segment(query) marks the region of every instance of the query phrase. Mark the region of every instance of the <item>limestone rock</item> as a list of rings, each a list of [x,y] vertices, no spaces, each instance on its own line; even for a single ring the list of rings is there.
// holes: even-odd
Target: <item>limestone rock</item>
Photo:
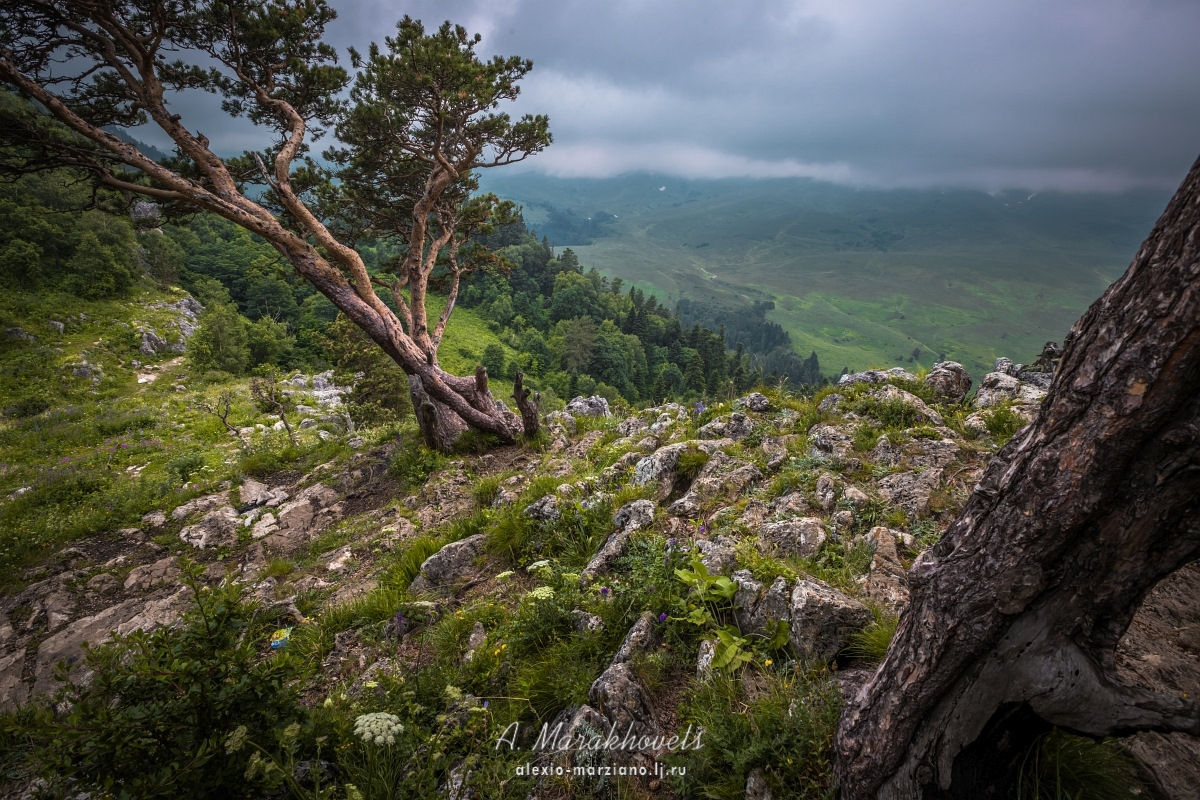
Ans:
[[[184,542],[198,549],[206,549],[212,547],[232,546],[237,543],[237,530],[240,521],[235,510],[228,504],[207,513],[198,523],[184,527],[179,534],[179,538]]]
[[[790,616],[790,592],[787,580],[779,576],[764,593],[762,584],[754,579],[748,570],[739,570],[733,574],[732,579],[739,587],[734,599],[737,621],[742,631],[746,633],[763,634],[779,621],[788,621]]]
[[[716,541],[702,540],[697,540],[694,545],[700,554],[700,560],[711,575],[723,574],[732,568],[736,561],[736,554],[733,541],[721,535]]]
[[[610,417],[611,415],[608,402],[605,398],[594,395],[587,398],[580,396],[574,398],[566,405],[566,411],[575,416]]]
[[[750,435],[755,429],[755,423],[742,413],[735,412],[727,417],[723,416],[713,420],[703,426],[698,430],[697,435],[703,439],[717,439],[726,437],[738,441]]]
[[[798,658],[803,661],[828,661],[847,645],[852,634],[861,630],[873,621],[873,615],[865,606],[821,581],[810,578],[800,578],[792,590],[789,610],[790,618],[791,645]]]
[[[656,626],[657,619],[652,612],[647,611],[642,613],[628,632],[611,663],[616,664],[628,662],[638,653],[648,652],[658,644],[658,632]]]
[[[699,644],[696,671],[696,678],[702,680],[706,680],[712,674],[712,666],[716,651],[718,640],[706,639]]]
[[[644,420],[639,417],[635,416],[626,419],[617,425],[617,431],[621,436],[628,437],[636,436],[647,431],[649,426]]]
[[[820,519],[812,517],[802,517],[777,522],[765,523],[759,527],[759,549],[778,552],[782,555],[804,557],[814,555],[827,540],[827,535]]]
[[[931,388],[940,402],[949,403],[959,403],[964,400],[972,384],[972,379],[961,363],[950,361],[942,361],[935,364],[925,379],[925,385]]]
[[[412,586],[413,592],[439,588],[454,583],[465,574],[472,571],[476,560],[483,552],[486,542],[486,534],[477,534],[446,545],[423,562],[420,569],[420,573]]]
[[[874,546],[875,551],[870,571],[861,581],[863,596],[894,613],[898,613],[908,604],[910,597],[907,575],[896,548],[897,532],[878,525],[867,534],[867,538]]]
[[[604,630],[604,623],[601,617],[586,612],[580,609],[573,609],[571,613],[573,630],[583,633],[595,633]]]
[[[540,522],[551,522],[560,518],[561,514],[558,507],[556,495],[546,495],[535,502],[526,507],[523,511],[524,516]]]
[[[838,393],[832,393],[822,399],[817,408],[818,413],[824,414],[828,414],[837,412],[841,403],[845,400],[845,396]]]
[[[738,520],[738,523],[750,528],[754,528],[763,523],[770,515],[770,510],[766,503],[757,499],[751,499],[746,506]]]
[[[819,424],[812,427],[808,433],[811,455],[817,457],[823,457],[846,458],[853,448],[853,437],[845,431],[839,428],[823,424]]]
[[[1010,401],[1021,404],[1040,404],[1047,393],[1036,386],[1024,383],[1012,376],[999,372],[992,372],[985,376],[973,403],[976,408],[989,408]]]
[[[697,515],[705,502],[717,497],[741,493],[746,487],[763,478],[762,473],[753,465],[727,455],[719,450],[711,455],[685,495],[669,507],[668,512],[677,516],[692,517]]]
[[[873,463],[885,466],[897,466],[903,458],[903,453],[901,449],[894,445],[886,435],[881,435],[867,458]]]
[[[756,768],[748,776],[745,788],[745,800],[773,800],[772,794],[768,785],[765,774],[762,768]]]
[[[594,682],[589,691],[589,701],[610,723],[611,727],[623,738],[629,733],[639,736],[655,736],[657,730],[654,720],[654,712],[648,694],[635,677],[629,664],[623,662],[612,665]],[[613,751],[614,756],[621,751]]]
[[[22,649],[5,656],[0,656],[0,712],[12,710],[26,702],[29,696],[30,688],[22,679],[26,651]]]
[[[822,473],[818,479],[816,487],[816,498],[821,508],[826,511],[831,511],[836,502],[836,483],[834,477],[828,473]]]
[[[486,630],[482,622],[477,620],[474,624],[468,638],[467,647],[462,659],[463,663],[471,661],[478,649],[485,644],[487,636]]]
[[[34,669],[35,679],[33,691],[39,693],[52,691],[57,685],[53,678],[55,665],[64,659],[70,668],[82,659],[82,643],[87,642],[94,646],[103,642],[114,632],[122,636],[139,629],[148,631],[177,622],[189,602],[190,589],[182,588],[171,596],[150,602],[139,599],[130,600],[76,621],[66,628],[45,639],[38,647]]]
[[[755,392],[742,397],[735,401],[735,406],[759,413],[763,413],[769,410],[771,406],[769,399],[760,393]]]
[[[882,384],[893,378],[901,379],[916,382],[916,376],[899,367],[886,370],[870,370],[863,372],[842,375],[837,382],[837,386],[847,386],[857,383]]]
[[[877,485],[880,495],[891,504],[901,507],[912,517],[916,517],[928,511],[931,496],[940,484],[944,472],[939,467],[918,472],[906,472],[890,475],[880,479]]]
[[[106,594],[113,591],[120,585],[120,581],[110,573],[99,573],[91,578],[87,584],[88,589],[99,594]]]
[[[174,581],[179,575],[179,570],[173,557],[167,557],[150,564],[140,566],[131,571],[127,577],[123,588],[128,592],[145,592],[157,586]]]
[[[341,517],[341,510],[337,492],[324,484],[318,483],[303,489],[293,500],[279,507],[278,520],[278,530],[270,531],[265,540],[267,547],[285,552],[291,552],[307,544],[319,532]]]
[[[951,439],[919,439],[913,444],[918,453],[910,455],[909,462],[911,467],[928,469],[943,468],[959,458],[962,452],[960,446]]]
[[[227,503],[227,496],[223,493],[216,493],[195,498],[175,508],[171,513],[171,518],[178,521],[185,519],[197,513],[205,512]]]
[[[855,508],[861,508],[869,502],[869,498],[867,494],[857,487],[849,486],[843,492],[842,499],[848,502]]]
[[[326,570],[330,572],[337,572],[346,570],[354,557],[352,549],[350,545],[346,545],[322,556],[322,559],[326,561]]]

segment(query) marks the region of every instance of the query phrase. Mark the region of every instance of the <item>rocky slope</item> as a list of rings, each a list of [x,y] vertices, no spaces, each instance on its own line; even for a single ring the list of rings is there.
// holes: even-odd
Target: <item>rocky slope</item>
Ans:
[[[954,362],[941,363],[922,379],[898,369],[843,375],[837,386],[810,399],[756,393],[712,408],[665,405],[616,418],[601,398],[579,398],[547,419],[545,443],[441,461],[422,483],[408,490],[396,479],[397,443],[371,445],[329,409],[338,394],[325,377],[296,376],[294,390],[313,392],[314,405],[301,407],[299,428],[322,424],[321,434],[348,443],[355,453],[305,472],[271,473],[145,516],[140,526],[75,542],[26,575],[27,586],[0,600],[0,707],[12,708],[53,690],[56,663],[78,664],[83,643],[175,623],[189,603],[189,589],[178,584],[181,557],[205,564],[207,581],[240,581],[254,598],[296,626],[354,604],[394,601],[396,562],[419,545],[428,549],[383,639],[333,629],[323,656],[323,679],[308,689],[315,698],[385,673],[402,674],[422,667],[420,641],[427,623],[484,598],[514,605],[524,601],[503,587],[514,579],[533,597],[545,560],[533,561],[534,548],[498,547],[499,529],[472,530],[460,522],[505,507],[547,536],[565,535],[569,517],[607,503],[614,510],[605,536],[582,554],[576,580],[604,595],[623,578],[617,565],[638,536],[664,537],[668,552],[694,553],[708,577],[728,576],[739,630],[748,639],[786,631],[785,657],[808,663],[834,662],[843,693],[856,690],[871,664],[846,654],[856,635],[904,609],[908,598],[907,567],[952,519],[994,450],[1037,411],[1056,356],[1050,349],[1033,369],[1000,360],[970,400],[971,378]],[[715,634],[701,639],[690,670],[670,690],[645,685],[636,666],[663,646],[660,620],[648,609],[629,629],[581,703],[561,709],[557,719],[569,733],[616,728],[652,738],[675,731],[682,689],[708,679],[729,650]],[[1176,691],[1198,692],[1199,614],[1187,601],[1200,586],[1200,573],[1191,570],[1154,592],[1127,635],[1121,667]],[[1139,736],[1129,747],[1163,795],[1183,798],[1194,784],[1196,742],[1177,736]],[[488,625],[474,622],[463,659],[491,642]],[[585,637],[603,627],[601,616],[575,609],[576,630]],[[747,779],[747,797],[771,796],[760,770]]]

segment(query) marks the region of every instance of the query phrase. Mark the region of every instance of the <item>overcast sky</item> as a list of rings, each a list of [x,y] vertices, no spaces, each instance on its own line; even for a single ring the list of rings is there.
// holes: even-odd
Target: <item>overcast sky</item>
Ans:
[[[332,43],[360,47],[391,32],[396,19],[407,13],[434,27],[447,18],[483,35],[479,53],[526,56],[535,63],[515,112],[548,113],[556,143],[523,166],[558,176],[607,176],[638,169],[691,177],[807,176],[873,186],[961,185],[982,188],[1120,189],[1141,184],[1174,188],[1200,151],[1200,0],[564,0],[360,0],[334,3],[342,16],[328,31]]]

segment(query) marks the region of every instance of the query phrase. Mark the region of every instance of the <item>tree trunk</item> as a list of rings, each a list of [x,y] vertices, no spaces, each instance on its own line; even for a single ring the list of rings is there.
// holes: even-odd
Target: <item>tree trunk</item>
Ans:
[[[1198,160],[1128,269],[1073,327],[1039,418],[1016,435],[992,460],[960,516],[937,545],[918,558],[910,573],[912,596],[886,658],[872,679],[847,704],[835,741],[835,772],[842,798],[1002,797],[1012,788],[1013,766],[1038,733],[1052,725],[1097,738],[1144,730],[1200,732],[1200,707],[1195,700],[1156,693],[1117,679],[1113,651],[1146,594],[1158,581],[1200,555],[1200,164]]]
[[[459,437],[471,428],[498,436],[504,441],[511,441],[522,432],[529,433],[528,421],[523,422],[503,403],[492,395],[489,388],[486,369],[480,364],[472,378],[461,378],[444,373],[435,367],[420,373],[409,375],[409,388],[416,417],[427,446],[445,453],[453,452]],[[439,384],[466,403],[467,409],[479,415],[486,415],[488,427],[481,426],[465,419],[449,404],[436,396],[426,387]],[[537,420],[535,411],[534,418],[535,432]]]
[[[530,436],[535,435],[540,428],[539,406],[540,400],[540,393],[532,393],[532,401],[530,397],[532,392],[523,384],[524,376],[522,371],[518,370],[515,375],[513,397],[520,413],[525,435]]]

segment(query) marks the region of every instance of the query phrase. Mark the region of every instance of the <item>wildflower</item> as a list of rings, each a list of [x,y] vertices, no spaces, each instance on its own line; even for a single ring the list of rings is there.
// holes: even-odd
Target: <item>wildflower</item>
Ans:
[[[490,704],[488,700],[484,700],[483,702],[483,706],[485,709],[489,707]]]
[[[766,659],[764,663],[764,667],[768,667],[772,666],[773,662],[771,659]]]
[[[601,595],[607,597],[610,593],[611,589],[607,586],[603,586],[600,590]]]
[[[396,737],[404,728],[397,716],[384,712],[378,712],[361,715],[356,718],[354,726],[354,735],[358,737],[365,743],[379,746],[395,744]]]
[[[665,623],[668,619],[668,615],[666,612],[662,612],[658,617],[658,621],[661,623]],[[768,664],[769,666],[769,661]]]
[[[247,733],[247,729],[245,725],[240,725],[232,732],[228,736],[225,741],[225,749],[227,756],[239,751],[245,743]]]
[[[394,620],[398,630],[403,630],[406,626],[406,619],[402,611],[397,611],[394,616]]]
[[[548,586],[540,586],[530,591],[527,595],[527,599],[536,602],[547,600],[552,600],[555,596],[555,592],[553,588]]]
[[[506,570],[496,575],[496,578],[500,580],[504,580],[514,575],[514,572],[511,570]]]

